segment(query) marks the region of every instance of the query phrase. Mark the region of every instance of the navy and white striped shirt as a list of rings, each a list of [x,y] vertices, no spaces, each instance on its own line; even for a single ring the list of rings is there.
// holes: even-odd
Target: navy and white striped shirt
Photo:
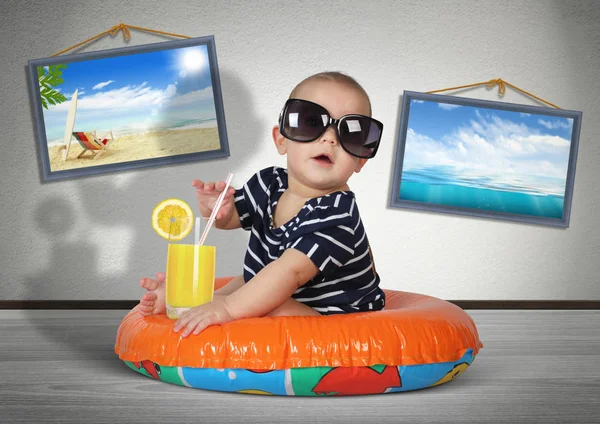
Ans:
[[[250,178],[244,186],[236,191],[235,202],[242,228],[251,232],[244,263],[244,281],[248,281],[269,263],[279,258],[287,248],[293,248],[306,254],[320,270],[314,278],[296,290],[292,298],[325,315],[329,314],[381,310],[385,304],[385,295],[379,286],[380,280],[375,268],[369,244],[352,191],[340,191],[308,200],[296,216],[278,228],[273,228],[273,216],[276,205],[284,191],[288,188],[288,176],[286,168],[270,167],[262,170]]]

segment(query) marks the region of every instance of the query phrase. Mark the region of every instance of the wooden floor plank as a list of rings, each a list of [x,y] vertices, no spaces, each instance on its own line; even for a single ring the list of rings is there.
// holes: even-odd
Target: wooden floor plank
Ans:
[[[469,311],[477,325],[484,347],[469,370],[454,382],[423,390],[396,394],[345,398],[298,398],[259,396],[213,392],[187,388],[155,381],[131,371],[114,354],[113,349],[117,326],[127,311],[37,310],[0,310],[0,422],[13,423],[188,423],[338,423],[399,423],[600,423],[600,311],[505,311],[495,310]]]

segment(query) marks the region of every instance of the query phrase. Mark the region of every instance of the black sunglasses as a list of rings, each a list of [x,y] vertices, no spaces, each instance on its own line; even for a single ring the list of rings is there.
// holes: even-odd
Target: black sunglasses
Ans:
[[[321,136],[330,125],[335,125],[337,137],[342,148],[351,155],[361,158],[373,158],[377,151],[381,138],[383,127],[382,123],[370,117],[357,114],[345,115],[338,119],[333,119],[324,107],[316,103],[300,99],[288,99],[285,104],[280,114],[279,121],[279,126],[281,134],[288,139],[299,142],[312,142]]]

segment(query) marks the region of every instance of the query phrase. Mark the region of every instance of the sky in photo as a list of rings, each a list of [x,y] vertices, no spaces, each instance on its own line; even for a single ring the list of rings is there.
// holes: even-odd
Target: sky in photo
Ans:
[[[188,47],[67,63],[62,76],[65,82],[56,88],[70,100],[43,110],[48,144],[62,143],[68,110],[73,93],[78,90],[77,110],[74,131],[91,131],[96,128],[100,132],[112,129],[115,134],[137,133],[158,129],[179,127],[216,118],[207,46]]]
[[[403,166],[403,172],[419,172],[436,173],[446,180],[455,180],[457,184],[467,180],[470,186],[476,186],[479,182],[486,187],[520,187],[549,194],[564,195],[573,123],[573,119],[546,115],[467,106],[411,99]]]

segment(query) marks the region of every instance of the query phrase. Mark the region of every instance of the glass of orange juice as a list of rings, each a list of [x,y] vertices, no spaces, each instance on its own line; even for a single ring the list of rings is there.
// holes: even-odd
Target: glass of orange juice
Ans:
[[[185,311],[213,300],[214,289],[216,254],[216,247],[204,245],[195,244],[193,235],[195,231],[190,231],[190,235],[182,238],[177,236],[180,232],[179,228],[184,229],[193,224],[193,217],[172,217],[171,222],[171,229],[170,234],[174,234],[169,240],[167,254],[166,277],[166,306],[167,316],[172,319],[176,319]],[[207,219],[200,220],[206,225]]]

